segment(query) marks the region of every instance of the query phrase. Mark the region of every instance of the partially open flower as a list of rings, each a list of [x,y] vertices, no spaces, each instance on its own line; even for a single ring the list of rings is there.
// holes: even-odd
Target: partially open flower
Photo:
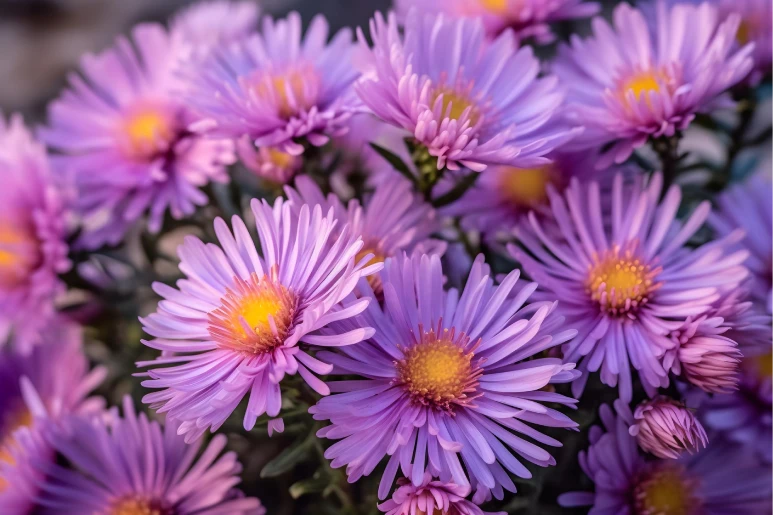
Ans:
[[[682,403],[661,395],[655,399],[641,403],[635,410],[633,415],[634,423],[629,428],[629,433],[636,438],[637,442],[642,449],[664,459],[677,459],[685,450],[691,453],[707,445],[708,439],[704,429],[691,411]]]

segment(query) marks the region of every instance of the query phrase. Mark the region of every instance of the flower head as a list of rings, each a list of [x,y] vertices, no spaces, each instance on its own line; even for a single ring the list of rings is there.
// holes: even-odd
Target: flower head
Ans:
[[[350,88],[358,74],[351,64],[350,56],[354,46],[350,29],[343,29],[328,43],[328,24],[320,15],[313,19],[303,40],[301,36],[301,19],[297,13],[291,13],[287,18],[275,21],[268,17],[264,18],[261,32],[234,44],[222,46],[214,51],[213,55],[190,75],[188,99],[208,125],[213,125],[215,134],[236,138],[246,135],[257,147],[268,146],[295,155],[303,153],[303,146],[293,140],[304,137],[313,145],[323,145],[330,137],[347,131],[347,121],[359,105]]]
[[[365,201],[364,206],[357,200],[352,200],[345,206],[335,194],[324,195],[314,181],[308,177],[302,176],[295,180],[295,189],[286,187],[285,191],[293,205],[297,207],[307,204],[311,207],[318,205],[325,211],[332,209],[340,224],[346,224],[354,235],[361,237],[364,243],[363,248],[357,255],[358,259],[368,254],[374,255],[370,263],[383,262],[386,258],[413,252],[442,255],[446,247],[444,241],[431,239],[430,235],[441,228],[435,210],[411,190],[411,184],[403,178],[396,178],[377,187],[372,196]],[[381,286],[378,278],[375,274],[368,279],[376,293],[381,294]]]
[[[644,402],[637,406],[633,414],[633,420],[629,430],[630,434],[635,437],[640,447],[644,450],[662,459],[676,459],[685,451],[694,452],[706,447],[708,440],[706,433],[702,426],[691,411],[686,408],[684,404],[664,396],[660,396],[652,400]]]
[[[644,184],[640,175],[632,184],[624,184],[622,176],[615,176],[610,197],[603,204],[596,181],[585,184],[574,181],[562,196],[551,192],[552,222],[561,230],[556,234],[547,234],[541,221],[531,214],[528,226],[524,225],[517,232],[521,246],[508,246],[511,253],[544,291],[538,294],[539,299],[562,299],[556,310],[567,318],[567,324],[579,331],[578,337],[563,348],[568,363],[581,359],[580,369],[591,372],[600,371],[601,379],[606,385],[619,386],[621,396],[627,403],[632,397],[631,366],[637,370],[644,386],[650,392],[669,383],[662,362],[664,354],[678,345],[667,337],[673,328],[708,311],[724,289],[736,288],[749,272],[741,265],[748,252],[731,250],[732,239],[718,239],[690,251],[684,245],[706,220],[710,209],[708,202],[701,204],[683,224],[675,219],[681,196],[680,188],[672,186],[660,202],[662,177],[656,174]],[[583,389],[586,376],[572,385],[577,396]]]
[[[399,486],[390,499],[378,506],[380,510],[388,515],[422,515],[435,513],[453,515],[504,515],[504,511],[496,513],[482,511],[480,507],[465,499],[470,492],[470,487],[461,487],[453,483],[447,483],[432,478],[431,474],[426,473],[418,487],[402,477],[398,482]]]
[[[573,143],[579,148],[592,148],[614,143],[599,163],[602,167],[613,161],[620,163],[628,158],[633,150],[652,138],[671,136],[688,125],[697,113],[715,104],[720,94],[745,78],[752,66],[752,45],[737,49],[733,43],[741,20],[736,14],[722,19],[717,9],[707,2],[697,6],[683,3],[668,6],[664,0],[657,0],[654,11],[655,19],[650,24],[642,12],[623,2],[614,10],[614,26],[610,27],[601,17],[593,19],[594,37],[584,40],[574,35],[570,45],[561,48],[552,69],[567,88],[568,117],[586,129]],[[702,29],[698,35],[689,30],[689,26],[698,26]]]
[[[443,290],[443,276],[438,255],[389,258],[382,273],[384,305],[374,302],[358,317],[332,324],[329,331],[347,331],[367,325],[378,329],[370,338],[357,345],[339,348],[340,353],[325,352],[319,356],[333,364],[335,374],[355,375],[362,378],[331,383],[331,390],[339,393],[323,399],[310,410],[318,420],[328,420],[332,423],[318,432],[318,436],[340,440],[325,451],[334,468],[346,465],[350,482],[370,473],[386,455],[390,455],[378,492],[382,500],[390,490],[399,466],[417,489],[424,482],[425,473],[476,491],[476,503],[492,494],[501,499],[504,490],[516,491],[507,471],[522,477],[532,477],[521,459],[543,466],[555,464],[549,453],[523,436],[554,447],[561,444],[531,426],[575,428],[576,424],[565,415],[542,404],[547,401],[572,406],[575,400],[541,389],[552,382],[569,382],[577,377],[574,366],[553,358],[530,358],[573,337],[575,331],[562,329],[563,319],[554,316],[555,303],[546,302],[524,305],[535,285],[517,286],[518,271],[509,274],[499,286],[494,286],[489,270],[480,256],[472,268],[465,290]],[[368,283],[362,280],[358,289],[368,295]]]
[[[296,216],[290,204],[279,198],[273,206],[253,199],[252,205],[262,256],[258,255],[252,238],[241,218],[232,218],[232,232],[221,218],[215,221],[215,231],[221,245],[205,244],[196,237],[187,237],[179,249],[180,269],[186,276],[175,288],[159,283],[154,284],[155,291],[165,299],[159,303],[157,311],[142,320],[145,331],[156,338],[143,343],[166,352],[154,361],[141,364],[152,367],[143,386],[162,389],[145,396],[143,400],[173,419],[181,421],[179,432],[190,442],[211,427],[213,431],[222,425],[246,394],[249,400],[244,417],[244,429],[251,430],[263,412],[274,418],[281,408],[280,383],[284,376],[298,374],[321,395],[329,393],[328,387],[313,374],[328,374],[332,366],[317,360],[299,346],[299,342],[320,346],[350,345],[370,336],[374,330],[364,327],[322,336],[314,333],[332,321],[350,317],[364,310],[369,300],[365,299],[344,309],[337,308],[338,303],[352,291],[360,277],[377,271],[382,265],[364,266],[373,257],[368,255],[354,261],[363,244],[346,229],[338,232],[333,214],[323,215],[320,207],[302,206]]]
[[[242,163],[258,177],[277,184],[287,184],[299,172],[303,164],[302,156],[297,156],[274,147],[264,147],[256,148],[246,135],[239,139],[236,144],[237,152]]]
[[[437,168],[457,169],[464,166],[480,172],[489,165],[500,164],[527,168],[548,163],[543,156],[570,138],[572,133],[556,122],[555,114],[562,101],[555,77],[538,78],[539,62],[529,47],[518,48],[511,32],[507,31],[492,42],[486,40],[481,20],[454,19],[411,11],[407,18],[404,38],[399,35],[395,15],[390,15],[387,21],[378,13],[369,26],[374,45],[369,61],[373,68],[355,86],[363,102],[380,118],[411,133],[419,143],[426,147],[429,155],[437,159]],[[368,47],[361,32],[359,38],[363,48]]]
[[[565,507],[578,506],[591,506],[589,514],[628,513],[642,515],[660,514],[665,515],[719,515],[727,513],[751,515],[770,511],[771,475],[769,467],[762,465],[743,448],[723,442],[717,442],[696,454],[684,456],[677,460],[647,460],[639,451],[635,438],[629,434],[628,426],[632,417],[626,405],[617,401],[618,417],[606,404],[600,409],[603,427],[595,426],[591,428],[589,450],[580,453],[580,466],[595,484],[595,492],[571,492],[559,496],[559,504]]]
[[[202,0],[178,11],[170,22],[171,31],[180,34],[193,48],[194,57],[202,58],[218,45],[231,43],[242,39],[254,32],[257,26],[260,9],[257,3],[249,1],[215,0]]]
[[[746,0],[742,2],[734,0],[715,0],[718,4],[722,18],[732,15],[739,15],[741,19],[735,37],[739,46],[754,42],[754,50],[752,55],[754,62],[754,67],[747,79],[751,84],[756,84],[764,77],[771,74],[771,66],[773,54],[773,43],[770,36],[773,31],[773,4],[766,0]]]
[[[0,346],[10,338],[22,351],[38,340],[39,328],[55,316],[54,299],[65,288],[57,276],[71,268],[67,257],[65,204],[58,186],[53,181],[45,148],[35,141],[24,125],[20,116],[14,115],[7,123],[0,115],[0,179],[4,187],[0,190],[0,202],[3,206],[0,212]]]
[[[454,17],[481,17],[489,37],[494,38],[507,28],[512,28],[520,40],[533,37],[540,43],[550,43],[555,37],[548,24],[561,21],[586,18],[599,12],[599,4],[594,2],[585,2],[581,0],[560,0],[548,2],[541,0],[397,0],[396,5],[401,16],[405,16],[413,6],[422,12],[442,12]]]
[[[169,420],[164,428],[157,421],[150,421],[144,413],[136,413],[129,396],[125,396],[122,419],[114,409],[108,417],[70,417],[59,431],[47,431],[46,436],[51,445],[71,466],[56,464],[50,468],[48,477],[42,486],[38,502],[47,509],[62,513],[109,513],[118,515],[139,514],[196,514],[214,512],[236,514],[264,515],[265,511],[257,499],[245,497],[233,486],[238,483],[241,466],[232,451],[217,457],[226,445],[226,438],[222,435],[215,436],[196,459],[201,442],[188,446],[176,432],[177,425]]]
[[[61,154],[53,158],[56,169],[66,176],[72,175],[77,192],[76,210],[82,220],[81,247],[92,248],[121,241],[128,228],[143,214],[148,213],[148,228],[154,232],[160,230],[166,211],[178,219],[193,212],[196,206],[207,203],[207,196],[198,188],[212,181],[227,182],[226,166],[235,161],[232,142],[226,140],[207,138],[189,131],[187,126],[196,119],[175,92],[181,87],[175,71],[188,44],[180,37],[155,24],[141,24],[133,29],[131,39],[120,37],[114,47],[96,55],[87,55],[81,62],[81,75],[70,75],[68,90],[49,106],[49,126],[40,130],[43,140]]]
[[[5,442],[0,451],[0,513],[17,514],[26,514],[35,513],[35,508],[38,507],[36,500],[39,496],[40,488],[54,463],[55,457],[54,451],[45,439],[43,435],[44,428],[35,428],[24,426],[14,430],[12,443]]]

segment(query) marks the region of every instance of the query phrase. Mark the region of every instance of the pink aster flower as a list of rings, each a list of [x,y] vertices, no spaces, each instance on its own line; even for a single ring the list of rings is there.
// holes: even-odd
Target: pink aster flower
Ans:
[[[177,425],[169,420],[164,428],[156,421],[149,420],[144,412],[137,415],[130,397],[126,395],[123,402],[123,418],[114,409],[105,417],[72,417],[65,421],[61,429],[46,431],[46,438],[54,450],[62,456],[66,465],[57,463],[49,467],[47,477],[41,486],[38,502],[47,512],[81,514],[163,514],[172,513],[182,515],[206,514],[265,515],[265,510],[258,499],[245,497],[233,486],[238,484],[241,467],[234,452],[221,453],[227,443],[224,435],[217,435],[205,445],[201,454],[202,441],[188,446],[177,433]]]
[[[693,413],[682,403],[664,396],[660,396],[652,400],[639,404],[628,421],[630,425],[629,432],[635,438],[642,449],[662,459],[676,459],[685,451],[692,453],[706,447],[708,443],[708,438],[704,429]]]
[[[160,229],[166,212],[177,219],[192,213],[196,207],[207,203],[207,196],[198,188],[212,181],[227,182],[226,166],[235,161],[232,142],[226,140],[206,138],[188,131],[188,125],[196,119],[175,92],[181,85],[174,72],[186,49],[186,41],[156,24],[141,24],[133,29],[131,39],[120,37],[114,47],[95,55],[89,54],[82,59],[80,73],[69,76],[69,88],[49,106],[49,126],[40,130],[43,140],[61,154],[53,158],[56,170],[62,175],[73,178],[77,192],[75,207],[83,222],[79,244],[86,248],[117,244],[131,225],[144,214],[148,214],[148,228],[155,233]]]
[[[572,136],[554,117],[562,101],[555,77],[538,78],[540,64],[529,47],[518,48],[511,31],[506,31],[493,41],[487,41],[481,20],[467,18],[453,19],[410,11],[407,17],[404,36],[400,35],[394,14],[385,21],[379,13],[371,20],[370,31],[374,44],[368,60],[373,69],[365,73],[355,87],[363,102],[381,119],[410,132],[437,161],[437,168],[484,170],[489,165],[501,164],[525,168],[542,165],[549,161],[543,156]],[[359,38],[363,51],[367,51],[364,35],[360,31]]]
[[[538,299],[561,299],[557,311],[566,317],[568,326],[578,328],[578,337],[563,347],[567,362],[580,361],[580,369],[586,372],[600,371],[601,381],[610,386],[619,386],[621,398],[628,403],[632,397],[631,366],[637,371],[648,393],[669,383],[668,375],[662,364],[663,355],[677,345],[668,335],[686,321],[709,311],[724,289],[736,288],[749,273],[742,264],[749,252],[731,250],[734,236],[713,241],[691,250],[684,245],[706,221],[710,210],[709,202],[700,204],[685,222],[675,220],[681,199],[680,187],[672,186],[661,200],[662,178],[659,173],[646,180],[639,176],[626,186],[621,175],[615,176],[610,197],[603,203],[597,182],[583,184],[575,180],[563,194],[550,193],[552,223],[561,230],[556,234],[548,234],[534,214],[517,232],[520,246],[510,245],[508,249],[541,288]],[[587,378],[587,374],[572,385],[575,396],[581,393]]]
[[[325,211],[332,209],[339,223],[348,227],[355,236],[360,236],[364,243],[363,248],[357,255],[357,261],[369,254],[373,256],[369,263],[379,263],[390,257],[412,252],[442,255],[446,248],[446,243],[441,240],[431,239],[431,234],[441,228],[434,209],[413,192],[410,182],[398,176],[376,188],[375,192],[365,200],[364,207],[356,198],[344,205],[334,193],[325,196],[313,180],[305,176],[296,178],[295,189],[286,186],[285,193],[296,208],[305,205],[312,207],[318,205]],[[377,274],[368,279],[377,294],[381,294],[381,285]]]
[[[324,352],[318,356],[334,365],[333,373],[357,377],[329,384],[336,394],[322,399],[310,410],[317,420],[330,420],[330,425],[318,431],[318,436],[338,440],[324,454],[335,468],[345,465],[350,483],[372,472],[385,456],[390,456],[378,489],[381,500],[389,493],[399,467],[417,489],[425,482],[425,473],[476,491],[473,501],[481,502],[491,495],[502,499],[503,490],[516,491],[508,472],[524,478],[532,477],[522,460],[541,466],[555,465],[555,459],[539,445],[560,446],[560,442],[540,432],[538,426],[572,428],[577,425],[564,414],[544,404],[551,402],[573,407],[575,400],[543,389],[549,384],[567,382],[577,377],[573,364],[563,364],[560,359],[537,357],[541,353],[572,338],[576,331],[567,329],[562,318],[554,316],[555,302],[525,303],[537,285],[517,285],[519,273],[514,270],[496,287],[481,256],[474,262],[464,291],[445,290],[439,256],[415,255],[387,259],[382,275],[384,303],[372,302],[359,316],[330,324],[329,332],[351,331],[367,325],[376,328],[374,335],[355,346],[341,347],[338,353]],[[357,287],[366,297],[371,295],[366,280]],[[351,297],[344,305],[356,305],[358,301]]]
[[[0,115],[0,180],[3,186],[0,192],[0,202],[3,206],[0,212],[0,346],[11,338],[22,351],[38,340],[40,328],[55,316],[54,299],[65,288],[57,275],[70,269],[66,239],[66,212],[61,187],[54,183],[45,148],[33,139],[19,115],[13,115],[7,124]]]
[[[453,483],[446,483],[432,478],[427,472],[418,486],[413,485],[410,481],[402,478],[398,482],[399,486],[389,501],[379,504],[378,508],[387,515],[423,515],[436,513],[450,515],[505,515],[505,512],[483,512],[480,507],[465,499],[470,492],[470,487],[461,487]]]
[[[54,464],[55,456],[54,451],[43,436],[43,430],[24,426],[17,429],[13,434],[13,443],[4,442],[0,450],[0,513],[18,515],[26,515],[36,513],[39,506],[36,502],[40,492],[40,485],[44,482]]]
[[[654,19],[649,24],[644,13],[623,2],[615,10],[613,27],[599,17],[593,20],[594,36],[585,40],[573,35],[570,46],[562,46],[552,68],[568,90],[567,98],[569,119],[585,127],[585,131],[572,143],[579,148],[596,148],[613,142],[599,165],[603,167],[613,161],[620,163],[650,138],[670,136],[689,125],[696,113],[716,106],[721,94],[742,80],[752,68],[752,45],[747,45],[740,49],[735,46],[735,36],[741,20],[737,15],[722,17],[717,9],[708,3],[693,5],[681,3],[670,6],[663,0],[658,0],[654,9]]]
[[[740,515],[752,515],[771,512],[771,472],[769,467],[762,465],[744,448],[724,442],[717,442],[696,454],[684,456],[678,460],[647,460],[639,451],[635,438],[629,434],[629,423],[632,417],[626,405],[616,402],[617,417],[607,405],[603,405],[600,412],[603,427],[593,426],[590,432],[590,447],[579,455],[581,468],[595,485],[595,492],[570,492],[559,496],[559,504],[565,507],[590,506],[589,515],[638,514],[725,515],[730,513]]]
[[[539,0],[397,0],[396,5],[399,13],[403,18],[413,6],[422,12],[442,12],[454,17],[480,17],[490,38],[494,38],[507,28],[512,28],[519,39],[534,38],[540,43],[549,43],[556,38],[549,27],[550,23],[589,17],[599,12],[599,4],[594,2],[585,2],[581,0],[555,0],[551,1]]]
[[[348,120],[359,104],[350,87],[359,75],[351,63],[351,54],[354,46],[350,29],[342,29],[328,42],[328,24],[322,16],[314,17],[303,39],[300,16],[293,11],[287,18],[275,21],[268,17],[264,18],[261,32],[235,44],[220,46],[210,58],[190,74],[188,100],[203,119],[199,126],[213,128],[214,134],[235,138],[247,135],[257,147],[268,146],[295,155],[303,153],[303,146],[294,140],[304,138],[313,145],[322,146],[333,136],[346,132]]]
[[[714,0],[718,5],[722,18],[732,15],[738,15],[742,18],[735,36],[738,45],[754,44],[754,50],[752,55],[755,64],[747,80],[752,84],[756,84],[763,78],[770,75],[773,53],[773,40],[771,36],[773,32],[773,4],[767,0]]]
[[[242,164],[260,178],[278,184],[287,184],[299,172],[303,164],[302,156],[294,155],[274,147],[264,147],[256,148],[247,136],[238,139],[236,145],[238,155]]]
[[[218,45],[231,43],[243,39],[255,31],[257,27],[260,9],[257,3],[249,1],[213,0],[202,0],[178,11],[170,22],[170,30],[179,34],[193,47],[193,57],[203,57]]]
[[[145,331],[155,338],[142,343],[165,352],[154,361],[139,364],[151,367],[142,386],[161,390],[144,396],[143,401],[181,423],[179,433],[186,433],[186,441],[193,441],[209,428],[214,432],[222,425],[245,396],[249,396],[244,418],[244,429],[251,430],[262,413],[275,418],[281,407],[280,383],[284,376],[298,374],[321,396],[329,393],[328,386],[313,374],[327,374],[333,367],[311,356],[299,343],[325,347],[351,345],[371,336],[374,330],[364,326],[321,336],[317,331],[332,322],[353,316],[366,308],[369,299],[363,299],[342,310],[337,304],[352,291],[360,277],[379,271],[381,264],[364,266],[373,256],[366,255],[356,263],[354,259],[364,244],[347,229],[339,231],[333,213],[323,216],[321,208],[302,206],[296,216],[291,204],[279,198],[273,207],[264,201],[253,200],[252,205],[262,255],[258,254],[250,234],[241,218],[233,216],[231,231],[221,218],[214,222],[220,246],[189,236],[179,248],[180,270],[187,276],[174,288],[161,283],[154,284],[155,291],[166,300],[160,301],[156,312],[141,320]]]

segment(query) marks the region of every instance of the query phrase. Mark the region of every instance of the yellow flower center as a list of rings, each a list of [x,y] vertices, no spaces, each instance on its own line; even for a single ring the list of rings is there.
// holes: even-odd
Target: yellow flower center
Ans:
[[[504,196],[517,206],[524,206],[533,207],[544,203],[547,199],[547,186],[553,182],[554,173],[551,165],[547,165],[542,167],[525,169],[510,167],[503,167],[499,170],[500,176],[499,185]]]
[[[740,45],[745,45],[753,40],[754,34],[758,32],[759,23],[752,19],[743,19],[739,25],[736,35],[736,39]]]
[[[14,415],[10,416],[8,424],[3,428],[3,432],[0,436],[0,462],[4,462],[11,465],[15,465],[15,461],[11,453],[11,451],[16,444],[13,435],[15,431],[23,427],[31,427],[33,423],[33,419],[32,415],[28,409],[23,408]],[[0,493],[4,491],[7,487],[7,481],[0,477]]]
[[[176,133],[175,123],[168,113],[161,109],[153,107],[146,107],[135,111],[125,119],[123,128],[125,135],[124,149],[127,155],[134,158],[147,159],[167,149],[175,137]]]
[[[320,80],[315,68],[310,64],[299,64],[280,73],[261,74],[255,83],[254,91],[262,99],[275,102],[279,116],[288,118],[310,108],[316,103]]]
[[[468,118],[471,125],[475,125],[480,120],[480,110],[474,101],[468,97],[471,90],[463,93],[451,88],[443,86],[435,90],[430,103],[432,108],[442,94],[442,100],[441,117],[446,117],[455,120],[459,120],[462,116],[466,109],[470,108]]]
[[[629,92],[633,92],[634,96],[638,102],[644,93],[660,92],[661,85],[666,78],[658,72],[648,71],[635,74],[623,81],[620,89],[620,93],[623,98],[627,98]]]
[[[656,468],[648,474],[636,486],[634,495],[637,515],[687,515],[698,513],[700,509],[698,501],[693,494],[696,486],[695,481],[687,476],[683,467],[676,465],[666,464]]]
[[[34,269],[40,257],[38,243],[31,229],[23,226],[19,223],[0,222],[0,287],[11,288],[25,281],[32,269]]]
[[[773,375],[773,353],[769,352],[766,354],[744,358],[742,366],[747,372],[752,374],[755,377],[759,379],[770,379]]]
[[[296,306],[296,299],[290,291],[276,281],[275,275],[259,277],[253,273],[248,280],[234,279],[235,284],[234,289],[228,289],[221,301],[221,306],[209,314],[209,331],[212,338],[222,346],[230,349],[258,354],[270,351],[283,342],[292,325]]]
[[[439,336],[434,330],[424,334],[421,341],[405,349],[403,359],[397,362],[397,381],[404,386],[414,400],[426,405],[432,405],[438,408],[450,410],[452,403],[462,404],[473,399],[466,394],[474,392],[481,370],[471,363],[475,353],[467,348],[468,338],[462,333],[458,339],[454,337],[455,331],[443,330]]]
[[[492,13],[502,15],[507,14],[508,10],[509,2],[508,0],[479,0],[482,7],[486,10]]]
[[[121,500],[114,504],[109,515],[164,515],[171,514],[173,510],[165,509],[160,502],[134,497],[130,497]]]
[[[294,164],[296,157],[288,153],[278,150],[274,148],[267,148],[267,156],[269,161],[276,166],[283,169],[290,168]]]
[[[630,251],[621,252],[617,247],[601,256],[597,256],[590,268],[586,282],[586,290],[593,300],[599,303],[602,310],[613,314],[624,313],[636,308],[647,301],[647,297],[658,285],[654,284],[653,280],[659,269],[652,270],[649,266],[643,263]]]

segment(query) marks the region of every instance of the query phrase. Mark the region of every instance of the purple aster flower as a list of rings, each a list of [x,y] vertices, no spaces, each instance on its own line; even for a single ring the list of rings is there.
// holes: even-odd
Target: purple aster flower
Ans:
[[[446,248],[446,243],[441,240],[430,239],[430,235],[441,228],[434,209],[413,192],[411,185],[407,180],[398,177],[377,187],[373,195],[366,199],[364,207],[355,198],[345,206],[335,194],[324,195],[315,182],[306,175],[296,178],[295,188],[285,187],[286,194],[296,208],[305,205],[313,206],[318,205],[325,211],[332,209],[340,224],[345,224],[355,236],[360,236],[364,243],[363,248],[356,256],[357,261],[369,254],[373,256],[369,263],[380,263],[389,257],[411,252],[442,255]],[[377,295],[381,293],[381,285],[377,274],[367,278]]]
[[[758,175],[749,179],[743,184],[733,186],[717,197],[718,207],[708,221],[718,236],[725,236],[741,227],[746,233],[740,245],[749,250],[750,255],[745,264],[754,275],[749,284],[754,300],[770,314],[773,310],[773,264],[773,241],[770,236],[773,232],[773,195],[770,181]]]
[[[378,12],[369,25],[374,44],[369,60],[374,69],[366,72],[355,87],[364,103],[381,119],[410,132],[437,161],[437,168],[459,169],[462,165],[479,172],[489,165],[500,164],[529,168],[550,162],[543,156],[570,138],[572,133],[556,122],[555,114],[563,99],[555,77],[537,78],[541,66],[530,47],[518,48],[512,32],[508,30],[492,42],[487,41],[481,20],[465,18],[454,19],[411,11],[407,17],[404,38],[399,35],[395,15],[390,15],[387,22]],[[367,47],[364,35],[359,31],[360,46]]]
[[[194,47],[194,57],[202,57],[218,45],[231,43],[245,38],[256,30],[260,10],[257,3],[249,1],[211,0],[204,0],[193,4],[177,12],[170,22],[171,31],[179,34]]]
[[[717,442],[697,454],[684,456],[678,460],[647,460],[639,452],[635,438],[629,434],[628,427],[632,417],[627,407],[618,401],[615,405],[621,416],[615,416],[608,405],[601,406],[601,417],[604,427],[594,426],[590,432],[590,447],[579,455],[581,468],[595,484],[595,492],[571,492],[559,496],[559,504],[565,507],[580,506],[591,506],[590,515],[636,514],[723,515],[731,513],[741,515],[753,515],[771,512],[771,472],[769,467],[760,465],[744,448],[723,442]]]
[[[614,178],[611,195],[602,204],[599,183],[573,181],[563,195],[550,193],[552,221],[561,231],[556,235],[547,234],[535,214],[517,232],[521,246],[510,245],[508,249],[543,290],[536,295],[539,300],[559,298],[558,312],[567,318],[567,325],[578,330],[578,337],[563,347],[567,362],[580,361],[580,370],[600,373],[602,382],[610,386],[619,386],[621,398],[629,403],[632,397],[631,365],[637,371],[645,388],[652,394],[656,388],[669,384],[668,375],[661,362],[665,352],[677,347],[668,334],[688,319],[706,313],[720,297],[720,289],[737,287],[749,272],[741,264],[749,252],[731,250],[732,237],[718,239],[690,251],[684,245],[709,217],[709,202],[702,203],[683,224],[675,219],[681,198],[680,188],[672,185],[661,202],[662,176],[655,173],[646,183],[640,175],[630,184],[624,184],[621,174]],[[585,373],[582,379],[572,385],[575,395],[581,394],[587,377]]]
[[[67,253],[64,198],[53,181],[45,148],[33,139],[19,115],[12,116],[8,123],[0,114],[0,176],[3,186],[0,192],[0,201],[3,207],[0,213],[0,346],[10,339],[23,351],[38,340],[39,331],[55,314],[54,299],[65,287],[57,276],[71,268]]]
[[[300,170],[304,161],[301,156],[294,155],[274,147],[264,147],[256,148],[247,136],[238,139],[236,144],[237,152],[243,165],[257,176],[268,181],[279,184],[287,184]]]
[[[670,6],[659,0],[654,7],[654,19],[650,24],[642,12],[623,2],[614,10],[614,27],[599,17],[593,20],[594,36],[585,40],[574,35],[570,45],[561,48],[552,68],[567,88],[568,118],[585,127],[585,131],[572,142],[579,148],[595,148],[614,142],[598,165],[604,167],[613,160],[620,163],[651,137],[670,136],[689,125],[696,113],[715,106],[721,93],[745,78],[752,66],[752,45],[737,49],[733,42],[741,20],[736,14],[721,19],[718,9],[707,3],[699,5],[679,4]],[[699,27],[699,33],[689,29]]]
[[[438,255],[389,258],[382,274],[384,303],[372,302],[360,316],[332,324],[328,331],[350,331],[362,326],[373,326],[377,331],[359,345],[339,348],[340,353],[324,352],[318,356],[334,365],[334,374],[356,375],[362,378],[331,383],[331,390],[338,393],[320,401],[310,409],[316,420],[330,420],[331,424],[318,432],[318,436],[339,440],[324,453],[335,468],[346,465],[350,483],[371,472],[386,455],[390,456],[379,487],[379,498],[383,499],[390,490],[399,466],[417,489],[423,482],[427,472],[441,481],[475,489],[475,503],[487,499],[491,493],[502,499],[503,490],[516,491],[508,471],[526,479],[532,476],[521,459],[544,467],[556,463],[550,454],[524,436],[545,445],[560,446],[560,442],[541,433],[535,426],[574,428],[576,424],[564,414],[542,403],[551,402],[573,407],[575,400],[543,389],[547,384],[571,381],[577,377],[573,364],[564,364],[558,359],[535,356],[574,337],[575,330],[566,330],[562,318],[554,315],[555,303],[545,302],[523,305],[537,285],[517,286],[519,272],[512,272],[496,287],[481,256],[476,260],[464,291],[443,290],[443,275]],[[368,283],[362,280],[357,288],[369,295]]]
[[[155,233],[160,229],[166,212],[178,219],[193,212],[197,205],[205,205],[208,197],[198,188],[212,181],[227,182],[226,166],[235,161],[232,141],[209,138],[188,131],[187,126],[196,119],[175,92],[181,86],[173,71],[183,57],[187,43],[179,36],[156,24],[141,24],[133,29],[131,39],[120,37],[115,46],[99,54],[84,56],[81,65],[82,75],[71,74],[67,91],[49,106],[49,127],[40,130],[43,140],[62,154],[53,158],[56,169],[66,176],[72,174],[78,195],[75,207],[82,220],[81,247],[92,248],[120,242],[129,226],[147,211],[149,229]]]
[[[100,367],[89,371],[88,362],[81,349],[81,330],[76,326],[57,320],[42,336],[44,340],[23,354],[10,346],[0,350],[0,513],[27,513],[33,505],[42,473],[30,466],[34,462],[43,466],[53,460],[53,454],[42,441],[38,431],[52,423],[74,413],[84,414],[97,412],[102,409],[104,402],[101,398],[86,397],[103,379],[106,371]]]
[[[685,451],[692,453],[706,447],[708,443],[708,438],[704,429],[693,413],[683,403],[664,396],[660,396],[652,400],[646,401],[638,405],[632,415],[633,422],[629,429],[629,433],[634,436],[642,449],[662,459],[677,459]]]
[[[388,515],[423,515],[430,514],[465,515],[505,515],[505,512],[483,512],[480,507],[465,499],[471,488],[440,481],[433,478],[426,472],[421,482],[417,487],[405,478],[398,479],[399,488],[394,492],[392,498],[378,506],[380,510]]]
[[[305,137],[311,145],[322,146],[330,137],[346,132],[348,119],[359,104],[350,87],[359,75],[351,63],[351,55],[354,48],[351,31],[343,28],[328,44],[328,24],[321,15],[313,19],[302,40],[301,17],[293,11],[284,19],[275,21],[268,17],[264,18],[262,32],[235,44],[222,46],[190,76],[188,99],[203,119],[200,125],[204,127],[212,126],[214,134],[237,138],[247,135],[257,147],[268,146],[296,155],[303,153],[303,145],[293,140]]]
[[[298,373],[321,396],[329,393],[328,387],[313,374],[327,374],[333,367],[318,360],[298,346],[300,341],[317,346],[338,346],[351,345],[371,336],[374,330],[365,326],[326,335],[313,334],[331,322],[353,316],[366,308],[369,299],[363,299],[341,310],[337,304],[352,291],[361,277],[378,271],[382,264],[364,266],[373,256],[368,255],[355,262],[363,243],[347,229],[339,232],[333,213],[323,216],[321,207],[302,206],[296,215],[290,203],[278,198],[273,207],[264,201],[253,200],[252,205],[262,256],[257,252],[251,236],[241,218],[233,216],[231,231],[221,218],[215,220],[215,229],[220,245],[207,244],[190,235],[179,248],[180,268],[187,278],[177,282],[177,288],[155,282],[154,289],[163,298],[156,312],[141,320],[145,331],[156,338],[142,343],[165,352],[154,361],[139,364],[151,367],[142,386],[161,389],[144,397],[143,401],[181,423],[179,433],[186,433],[186,441],[193,441],[209,428],[214,432],[222,425],[245,396],[249,396],[243,427],[250,431],[263,413],[275,418],[281,407],[280,383],[284,376]]]
[[[773,30],[773,4],[767,0],[713,0],[718,6],[722,18],[736,14],[742,18],[735,36],[738,45],[746,45],[754,42],[754,50],[752,54],[754,66],[747,79],[750,84],[755,85],[763,78],[771,74],[771,66],[773,54],[773,41],[771,37]]]
[[[125,396],[122,419],[114,409],[108,417],[70,417],[59,431],[49,431],[46,435],[52,446],[72,467],[55,464],[41,487],[39,503],[52,513],[164,514],[171,513],[183,515],[209,513],[264,515],[265,511],[257,499],[244,497],[234,486],[239,482],[240,465],[233,451],[219,456],[226,444],[226,436],[216,435],[196,458],[202,442],[188,446],[176,432],[176,424],[168,421],[164,428],[157,421],[150,421],[144,413],[136,414],[130,396]]]
[[[404,17],[414,5],[419,11],[433,13],[442,12],[454,17],[480,17],[490,38],[494,38],[507,28],[512,28],[519,39],[535,38],[537,42],[545,44],[553,41],[555,37],[548,24],[556,22],[591,17],[599,11],[599,4],[594,2],[584,2],[580,0],[557,0],[553,1],[535,0],[397,0],[396,3],[399,14]]]
[[[770,345],[765,352],[747,355],[742,362],[740,369],[740,379],[737,391],[727,395],[702,396],[703,401],[700,407],[700,417],[708,427],[723,434],[727,439],[750,447],[767,463],[773,462],[773,432],[771,428],[773,424],[773,381],[770,376],[773,365]]]

